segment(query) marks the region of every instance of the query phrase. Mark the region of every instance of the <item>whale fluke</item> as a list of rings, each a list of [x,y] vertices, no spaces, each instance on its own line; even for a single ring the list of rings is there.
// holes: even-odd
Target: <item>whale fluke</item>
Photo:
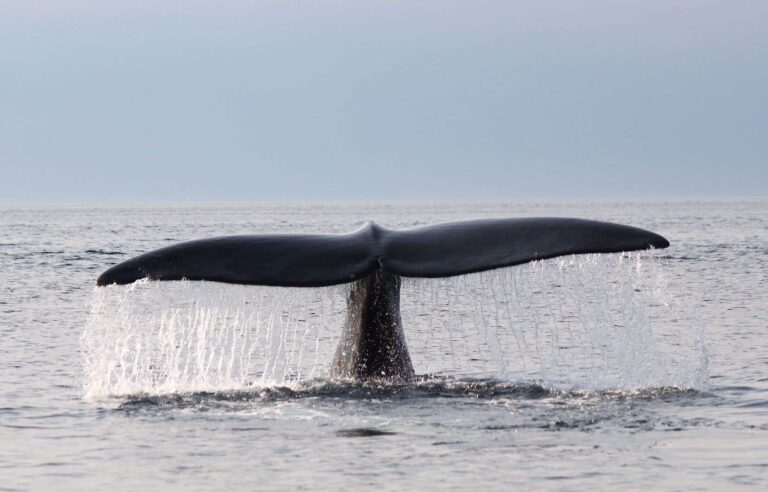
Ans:
[[[590,220],[563,218],[519,218],[454,222],[399,231],[386,229],[370,222],[349,235],[245,235],[196,240],[173,245],[143,254],[108,269],[97,280],[98,285],[127,284],[143,278],[155,280],[204,280],[230,283],[298,287],[318,287],[352,282],[366,277],[378,269],[405,277],[445,277],[516,265],[532,261],[570,254],[607,253],[667,247],[670,243],[660,235],[634,227]]]
[[[493,219],[447,223],[394,232],[381,259],[381,269],[407,277],[446,277],[523,264],[528,262],[572,254],[609,253],[668,247],[669,242],[660,235],[634,227],[590,220],[566,218],[521,218],[517,219]]]
[[[370,222],[349,235],[256,235],[223,237],[185,242],[142,254],[110,268],[98,278],[97,285],[126,284],[144,278],[155,280],[203,280],[232,283],[298,287],[316,287],[354,282],[347,296],[347,317],[330,372],[330,376],[363,379],[377,378],[407,380],[414,374],[402,326],[399,305],[401,277],[445,277],[516,265],[532,261],[573,254],[618,252],[667,247],[670,243],[660,235],[634,227],[588,220],[563,218],[522,218],[455,222],[400,231],[389,230]]]

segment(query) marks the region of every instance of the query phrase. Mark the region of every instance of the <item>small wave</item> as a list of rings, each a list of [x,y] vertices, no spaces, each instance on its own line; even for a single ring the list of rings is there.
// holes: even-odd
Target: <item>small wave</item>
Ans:
[[[628,391],[570,391],[547,388],[537,383],[512,383],[489,379],[466,379],[423,377],[409,383],[377,381],[350,381],[319,379],[298,383],[293,386],[276,386],[239,390],[164,394],[160,395],[136,394],[112,398],[118,403],[117,410],[124,411],[147,409],[164,409],[230,407],[241,404],[266,404],[284,401],[307,399],[377,401],[394,401],[424,399],[442,400],[453,399],[488,400],[527,400],[531,401],[547,399],[579,403],[592,400],[621,403],[631,400],[635,402],[660,402],[682,404],[692,404],[711,395],[694,390],[667,387]]]
[[[112,251],[97,249],[88,249],[90,250],[86,250],[83,252],[89,254],[108,255],[124,255],[127,253],[120,251]]]
[[[696,261],[701,259],[699,257],[695,257],[684,255],[679,256],[665,255],[660,255],[654,258],[661,260],[685,261]]]
[[[462,398],[487,399],[500,397],[526,399],[539,399],[552,395],[551,391],[538,384],[509,383],[492,380],[465,380],[446,378],[423,377],[411,382],[367,381],[353,381],[318,379],[298,383],[293,386],[273,386],[248,389],[211,392],[200,392],[153,395],[144,394],[126,395],[114,398],[122,401],[118,408],[125,409],[148,407],[192,407],[205,403],[265,403],[279,401],[314,398],[357,400],[396,400],[420,398]]]
[[[351,429],[344,429],[336,431],[335,434],[340,437],[372,437],[387,436],[396,434],[396,432],[372,428],[355,428]]]
[[[42,250],[35,253],[38,255],[48,256],[49,255],[56,255],[65,254],[65,251],[57,250]]]

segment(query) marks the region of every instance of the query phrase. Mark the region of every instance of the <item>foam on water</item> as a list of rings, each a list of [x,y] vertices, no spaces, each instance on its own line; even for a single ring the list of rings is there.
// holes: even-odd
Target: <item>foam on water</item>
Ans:
[[[416,372],[443,378],[489,378],[509,382],[531,382],[561,389],[632,389],[652,387],[702,388],[706,382],[707,362],[702,326],[695,315],[667,290],[661,257],[651,253],[639,254],[573,256],[458,277],[439,279],[404,279],[401,299],[404,329]],[[89,319],[81,338],[84,361],[84,389],[87,397],[97,399],[115,395],[162,394],[288,386],[325,376],[344,321],[348,286],[317,288],[284,288],[232,285],[207,282],[138,282],[128,286],[113,286],[95,289]]]

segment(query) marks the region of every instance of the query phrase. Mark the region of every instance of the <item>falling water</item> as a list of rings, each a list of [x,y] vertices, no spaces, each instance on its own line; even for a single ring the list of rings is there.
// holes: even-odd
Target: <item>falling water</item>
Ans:
[[[615,255],[590,255],[572,256],[452,278],[434,279],[410,279],[404,283],[403,312],[414,363],[430,374],[482,378],[487,377],[524,382],[536,381],[551,387],[570,389],[629,389],[671,386],[687,388],[703,388],[707,375],[707,357],[702,325],[696,313],[669,292],[664,274],[663,259],[650,253]]]
[[[533,381],[554,387],[596,389],[674,386],[700,388],[705,384],[707,363],[701,322],[667,290],[662,259],[652,254],[637,254],[573,256],[458,277],[439,279],[404,279],[401,302],[404,328],[416,372],[437,377],[494,378],[510,381]],[[344,321],[348,286],[317,288],[285,288],[231,285],[207,282],[138,282],[128,286],[113,286],[95,289],[89,319],[82,336],[85,396],[92,398],[141,393],[153,394],[227,390],[291,384],[325,376]]]
[[[159,282],[139,281],[127,286],[113,286],[96,289],[89,319],[81,339],[85,360],[85,390],[88,397],[142,393],[162,393],[223,390],[290,383],[324,374],[329,361],[325,356],[338,335],[328,328],[341,325],[345,311],[344,286],[315,289],[283,288],[232,285],[207,282]]]

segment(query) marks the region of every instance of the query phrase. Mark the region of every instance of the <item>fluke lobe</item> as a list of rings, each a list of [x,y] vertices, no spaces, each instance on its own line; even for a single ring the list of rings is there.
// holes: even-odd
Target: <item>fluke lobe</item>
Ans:
[[[112,267],[98,278],[97,285],[126,284],[145,278],[153,280],[203,280],[241,284],[299,287],[316,287],[353,282],[347,300],[347,318],[331,368],[331,376],[360,379],[408,379],[414,374],[401,322],[399,303],[401,277],[447,277],[522,264],[533,261],[571,254],[609,253],[668,247],[670,242],[658,234],[630,226],[574,218],[516,218],[453,222],[400,231],[387,229],[369,222],[355,232],[344,235],[249,235],[221,237],[184,242],[140,255]]]

